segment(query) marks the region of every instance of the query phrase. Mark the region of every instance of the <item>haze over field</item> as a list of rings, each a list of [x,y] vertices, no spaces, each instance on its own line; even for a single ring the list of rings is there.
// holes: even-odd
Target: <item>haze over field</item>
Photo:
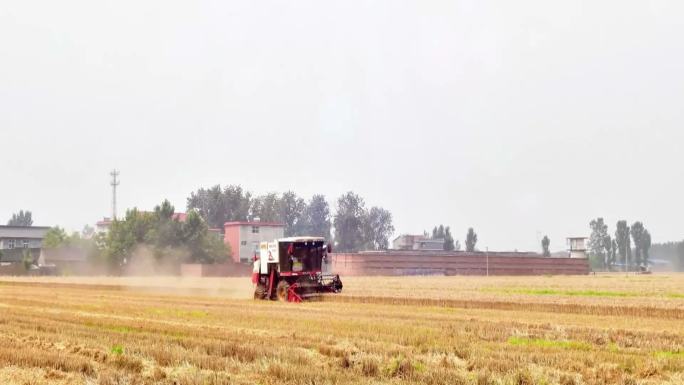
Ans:
[[[62,2],[5,0],[0,12],[0,159],[4,187],[0,196],[0,223],[20,209],[32,210],[37,225],[61,225],[76,231],[110,213],[109,170],[121,169],[119,207],[151,208],[166,197],[182,211],[188,194],[199,187],[217,184],[240,184],[256,193],[292,190],[305,197],[323,192],[331,203],[349,189],[392,212],[397,233],[420,232],[440,223],[448,224],[462,244],[468,226],[477,229],[480,248],[539,250],[539,235],[548,234],[554,250],[563,248],[566,235],[589,235],[589,220],[603,215],[613,231],[616,220],[643,221],[657,242],[684,238],[680,225],[684,131],[684,53],[682,49],[684,3],[677,1],[546,2],[542,1],[302,1],[92,2],[83,0]]]

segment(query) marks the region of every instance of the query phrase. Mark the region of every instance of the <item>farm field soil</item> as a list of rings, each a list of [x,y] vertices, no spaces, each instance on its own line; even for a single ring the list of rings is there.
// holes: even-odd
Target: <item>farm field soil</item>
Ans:
[[[291,304],[252,301],[249,279],[109,278],[96,277],[86,278],[0,278],[0,384],[475,384],[684,384],[684,275],[627,276],[618,274],[580,277],[392,277],[344,278],[344,293],[318,302]]]

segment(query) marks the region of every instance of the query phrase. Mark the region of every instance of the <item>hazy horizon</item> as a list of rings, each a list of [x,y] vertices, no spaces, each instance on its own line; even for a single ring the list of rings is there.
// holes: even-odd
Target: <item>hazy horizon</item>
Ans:
[[[480,249],[538,251],[540,237],[549,234],[552,250],[564,249],[566,236],[589,235],[589,221],[602,215],[614,233],[616,220],[643,221],[657,243],[684,239],[678,220],[684,188],[678,166],[684,163],[684,113],[684,54],[682,47],[684,3],[675,1],[624,1],[552,3],[540,1],[409,1],[191,2],[52,2],[8,0],[0,10],[0,156],[4,180],[0,201],[0,223],[5,224],[14,212],[31,209],[36,225],[59,225],[77,231],[111,214],[110,170],[120,170],[119,214],[134,206],[148,210],[168,198],[182,212],[190,193],[203,186],[239,184],[256,194],[293,190],[307,199],[321,192],[334,208],[337,197],[351,189],[365,198],[367,206],[381,206],[393,212],[396,234],[421,232],[439,224],[449,225],[462,245],[468,226],[478,231]]]

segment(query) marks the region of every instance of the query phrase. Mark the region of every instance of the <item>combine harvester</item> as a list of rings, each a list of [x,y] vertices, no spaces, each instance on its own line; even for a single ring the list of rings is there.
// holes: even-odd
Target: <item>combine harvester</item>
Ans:
[[[254,298],[261,300],[276,300],[291,302],[299,302],[319,296],[323,293],[340,293],[343,286],[339,275],[323,273],[322,269],[327,260],[327,255],[331,250],[330,246],[326,244],[325,239],[318,237],[294,237],[275,240],[274,242],[261,242],[259,252],[255,255],[252,282],[256,284]]]

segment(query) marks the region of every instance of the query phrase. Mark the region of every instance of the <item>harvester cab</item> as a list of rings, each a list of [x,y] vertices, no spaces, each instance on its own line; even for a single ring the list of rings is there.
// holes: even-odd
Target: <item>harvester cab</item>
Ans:
[[[254,299],[265,299],[296,302],[318,296],[322,293],[339,293],[342,289],[342,283],[338,275],[328,274],[323,272],[330,248],[326,243],[324,238],[316,237],[294,237],[275,240],[274,242],[262,242],[259,247],[259,252],[254,256],[253,281],[256,285]]]

